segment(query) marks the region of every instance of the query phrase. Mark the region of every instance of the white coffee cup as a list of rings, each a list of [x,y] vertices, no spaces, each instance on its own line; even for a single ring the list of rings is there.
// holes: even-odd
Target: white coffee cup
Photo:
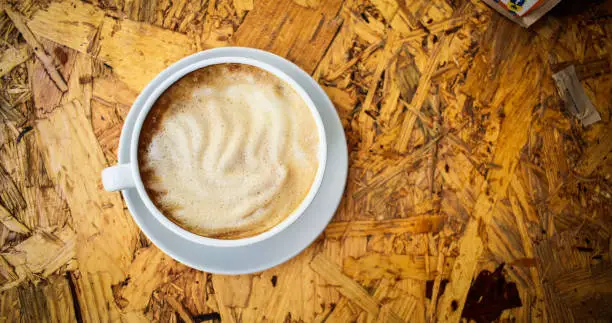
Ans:
[[[313,102],[304,89],[293,79],[277,68],[254,59],[241,57],[218,57],[220,58],[204,59],[196,62],[181,69],[177,63],[170,66],[163,72],[170,72],[169,76],[164,79],[155,78],[147,87],[154,86],[154,89],[146,99],[143,107],[138,115],[132,131],[129,153],[131,163],[119,164],[102,170],[102,179],[104,187],[107,191],[115,191],[135,188],[139,196],[150,213],[163,225],[177,234],[194,242],[205,245],[219,247],[233,247],[249,245],[269,238],[285,229],[301,216],[314,198],[321,184],[326,164],[327,146],[324,126],[317,109]],[[140,174],[138,162],[138,145],[141,129],[148,113],[161,94],[170,86],[188,73],[207,66],[226,63],[236,63],[250,65],[268,71],[289,85],[299,94],[311,111],[315,121],[319,138],[318,160],[319,166],[312,185],[306,196],[294,211],[281,222],[267,231],[251,237],[236,239],[218,239],[201,236],[184,229],[170,220],[159,211],[147,194]],[[129,131],[124,127],[123,131]]]

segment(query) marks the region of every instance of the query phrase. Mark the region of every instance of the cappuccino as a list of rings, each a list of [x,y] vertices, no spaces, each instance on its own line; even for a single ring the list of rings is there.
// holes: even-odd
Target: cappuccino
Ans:
[[[146,117],[139,140],[138,153],[140,173],[147,193],[155,205],[167,218],[187,230],[202,236],[223,239],[235,239],[253,236],[268,230],[282,221],[296,209],[309,192],[318,169],[319,136],[315,120],[307,104],[291,86],[267,71],[246,64],[220,64],[205,67],[188,74],[173,84],[160,96]]]

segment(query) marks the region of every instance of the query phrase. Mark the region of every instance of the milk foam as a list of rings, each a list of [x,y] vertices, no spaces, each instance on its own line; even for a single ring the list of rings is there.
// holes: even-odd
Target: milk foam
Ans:
[[[267,72],[247,65],[224,64],[212,66],[193,72],[177,82],[160,97],[144,124],[145,133],[140,140],[140,167],[147,190],[158,208],[173,221],[189,230],[202,235],[226,238],[233,238],[254,235],[266,230],[283,220],[300,204],[312,185],[318,166],[318,137],[316,125],[307,105],[291,87]]]

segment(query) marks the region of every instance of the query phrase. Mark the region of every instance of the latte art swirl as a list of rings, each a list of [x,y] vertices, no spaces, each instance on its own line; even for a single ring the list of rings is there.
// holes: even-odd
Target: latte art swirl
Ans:
[[[249,236],[262,232],[279,223],[297,207],[307,194],[313,182],[318,166],[318,137],[313,116],[304,101],[291,87],[267,72],[247,65],[224,64],[212,66],[190,73],[167,90],[157,101],[145,122],[139,145],[141,173],[148,193],[157,207],[170,219],[192,232],[211,237],[230,238]]]

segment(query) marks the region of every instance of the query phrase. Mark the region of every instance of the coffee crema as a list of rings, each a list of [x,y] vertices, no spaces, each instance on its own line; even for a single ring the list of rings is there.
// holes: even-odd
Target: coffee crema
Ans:
[[[155,205],[167,218],[187,230],[203,236],[224,239],[235,239],[257,235],[277,225],[294,211],[308,194],[318,169],[319,136],[313,115],[301,96],[289,85],[267,71],[246,64],[220,64],[205,67],[188,74],[169,87],[158,99],[145,119],[139,141],[139,168],[146,191]]]

